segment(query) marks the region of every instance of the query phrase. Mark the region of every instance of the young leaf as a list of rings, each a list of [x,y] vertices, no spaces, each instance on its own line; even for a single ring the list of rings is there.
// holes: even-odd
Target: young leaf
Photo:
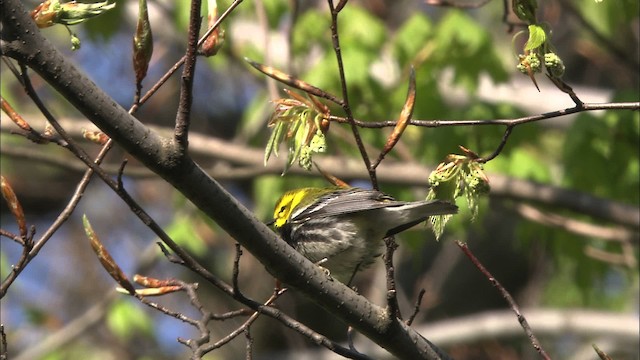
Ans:
[[[20,232],[20,235],[26,238],[27,234],[27,227],[23,209],[16,195],[11,186],[4,176],[0,175],[1,190],[3,197],[7,203],[11,212],[16,219],[17,224]]]
[[[140,89],[142,80],[146,77],[149,64],[153,51],[153,39],[151,27],[148,14],[147,1],[145,0],[139,0],[139,10],[136,29],[133,39],[133,64],[136,77],[136,84],[138,89]]]
[[[223,45],[225,32],[219,25],[217,28],[212,31],[210,35],[206,38],[202,46],[202,53],[207,57],[215,55]],[[208,0],[208,13],[207,17],[208,21],[208,28],[212,28],[218,20],[218,15],[217,0]]]
[[[135,295],[135,289],[124,273],[111,256],[107,249],[106,249],[93,229],[86,215],[83,215],[82,221],[85,232],[90,241],[91,246],[104,268],[115,281],[122,287],[128,291],[130,295]]]
[[[58,0],[46,0],[32,10],[31,15],[39,28],[43,28],[52,26],[56,24],[71,25],[75,25],[83,22],[93,17],[98,16],[109,10],[113,9],[117,5],[109,0],[101,2],[93,3],[80,3],[73,1],[62,3]]]

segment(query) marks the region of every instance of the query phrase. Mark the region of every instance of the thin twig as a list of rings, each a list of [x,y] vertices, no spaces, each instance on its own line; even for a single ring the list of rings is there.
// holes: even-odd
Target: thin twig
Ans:
[[[44,339],[29,347],[11,359],[18,360],[22,360],[39,359],[63,347],[72,342],[81,338],[84,333],[98,323],[103,320],[113,302],[121,296],[115,289],[105,294],[96,302],[76,317],[66,322],[64,326],[57,329]],[[158,262],[156,245],[152,243],[145,247],[145,249],[138,253],[136,257],[137,262],[132,270],[133,273],[145,271]]]
[[[91,160],[83,149],[76,145],[75,141],[70,137],[44,105],[33,88],[29,78],[24,75],[25,87],[27,93],[39,109],[63,139],[68,142],[68,148],[76,157],[82,161],[100,177],[106,185],[110,187],[130,208],[135,215],[184,261],[185,266],[199,273],[207,272],[202,266],[183,249],[172,240],[169,236],[128,193],[125,189],[119,188],[117,183],[111,178],[95,163]],[[230,286],[216,277],[212,276],[207,279],[215,286],[223,290],[231,291]]]
[[[486,163],[492,160],[498,156],[504,148],[511,133],[514,127],[515,126],[507,126],[504,133],[502,138],[498,146],[494,152],[490,155],[486,157],[482,157],[475,160],[478,162],[481,163]]]
[[[244,332],[245,334],[246,343],[245,350],[245,358],[246,360],[250,360],[254,357],[252,355],[253,351],[252,349],[253,347],[253,339],[250,332],[250,327],[247,327]]]
[[[541,346],[539,341],[532,331],[526,319],[520,311],[518,306],[513,298],[507,290],[502,285],[482,264],[473,254],[465,243],[456,240],[457,245],[476,267],[500,293],[507,302],[512,310],[516,315],[518,320],[528,337],[535,350],[541,355],[543,359],[550,360],[550,358]]]
[[[0,229],[0,236],[3,236],[12,240],[18,244],[24,247],[25,241],[23,237],[19,235],[15,234],[3,229]]]
[[[188,294],[191,304],[202,314],[200,320],[197,325],[200,332],[200,336],[195,342],[200,348],[210,341],[210,331],[208,325],[209,321],[214,318],[212,313],[204,307],[197,295],[197,284],[189,284],[191,285],[185,288]],[[193,355],[197,355],[197,351],[195,351]]]
[[[617,102],[613,103],[584,103],[581,108],[573,107],[549,112],[510,119],[506,119],[476,120],[472,119],[468,120],[423,120],[413,119],[409,121],[409,125],[431,128],[455,126],[476,126],[497,125],[512,126],[554,118],[582,112],[602,110],[640,110],[640,102]],[[363,128],[373,128],[396,127],[397,120],[383,121],[365,121],[353,119],[356,126]],[[328,120],[340,123],[351,123],[348,118],[331,115]]]
[[[6,360],[8,359],[7,355],[8,351],[8,347],[6,338],[6,334],[4,328],[4,324],[0,324],[0,343],[1,347],[0,352],[0,360]]]
[[[193,81],[195,72],[197,56],[198,36],[201,21],[200,20],[201,0],[192,0],[191,2],[189,26],[187,47],[181,83],[178,108],[175,123],[174,139],[177,145],[179,154],[185,155],[188,145],[188,134],[190,122],[192,101],[193,101]]]
[[[547,67],[546,76],[559,90],[567,94],[571,98],[574,103],[576,108],[582,108],[584,104],[582,100],[578,96],[573,89],[573,88],[560,78],[553,75]]]
[[[9,273],[3,281],[0,287],[0,298],[3,298],[5,296],[8,289],[18,276],[21,272],[28,264],[33,257],[29,256],[32,249],[32,243],[27,243],[25,238],[25,243],[22,248],[21,254],[17,262],[11,267],[11,271]]]
[[[256,311],[240,326],[235,330],[230,333],[226,336],[215,343],[207,346],[202,349],[202,353],[203,355],[213,350],[221,347],[229,342],[247,330],[260,315],[260,312]],[[275,291],[267,301],[262,306],[269,306],[281,295],[286,291],[279,290],[281,291]]]
[[[128,164],[128,160],[126,159],[125,159],[122,161],[117,173],[117,186],[119,189],[123,189],[124,188],[122,179],[126,165]]]
[[[242,248],[240,244],[236,242],[235,246],[236,250],[236,255],[234,259],[232,275],[232,284],[234,291],[235,292],[239,292],[238,280],[239,276],[239,267],[240,259],[242,255]]]
[[[304,91],[305,93],[329,100],[342,107],[344,107],[344,100],[337,97],[337,96],[295,77],[276,68],[259,63],[247,58],[243,59],[257,70],[273,79],[278,81],[288,86]]]
[[[63,210],[49,227],[35,243],[33,247],[29,250],[28,260],[19,266],[16,264],[0,286],[0,298],[5,296],[7,290],[30,261],[34,258],[53,235],[69,218],[84,194],[84,191],[88,185],[93,174],[92,170],[88,169],[82,178],[78,183],[74,192],[71,198]],[[95,163],[99,164],[107,153],[111,146],[110,140],[102,149],[96,158]]]
[[[244,297],[243,293],[235,293],[232,297],[253,309],[278,321],[285,326],[304,336],[315,344],[324,347],[338,355],[351,359],[368,360],[372,359],[368,356],[340,345],[306,326],[275,307],[271,306],[266,306]],[[277,288],[274,289],[274,293],[284,292],[288,288]]]
[[[13,122],[26,132],[25,137],[35,142],[37,142],[44,137],[34,130],[11,105],[4,97],[0,96],[0,100],[2,111],[6,113]]]
[[[197,325],[198,321],[191,318],[179,312],[173,311],[155,302],[148,300],[147,298],[140,295],[136,295],[136,298],[142,303],[156,310],[176,319],[191,325]],[[210,316],[207,317],[210,318]]]
[[[375,168],[371,167],[371,162],[364,146],[354,119],[350,106],[342,56],[339,40],[338,23],[338,15],[340,9],[336,9],[334,6],[333,0],[328,0],[328,2],[331,14],[331,26],[332,42],[338,65],[339,75],[341,84],[343,101],[342,108],[346,115],[347,122],[350,124],[354,139],[359,150],[363,161],[368,172],[373,189],[379,189]]]
[[[528,180],[523,180],[494,173],[489,175],[492,187],[492,196],[535,203],[552,205],[579,213],[583,213],[595,218],[636,229],[640,228],[640,212],[637,208],[619,201],[608,200],[583,192],[546,184],[542,184]],[[248,147],[201,134],[193,133],[190,136],[190,152],[195,156],[205,157],[210,161],[217,160],[217,165],[213,167],[209,173],[212,177],[219,179],[247,179],[266,174],[281,174],[283,163],[273,162],[264,167],[262,160],[263,150]],[[378,169],[379,178],[394,184],[417,186],[426,186],[425,175],[434,169],[415,163],[386,162]],[[368,179],[368,173],[357,162],[338,156],[326,156],[316,160],[322,169],[343,179]],[[89,126],[79,120],[64,120],[63,125],[76,137],[80,137],[80,128]],[[3,143],[0,147],[3,154],[12,154],[12,156],[33,155],[24,147],[10,147]],[[135,171],[128,170],[128,176],[146,177],[154,175],[135,167]],[[81,171],[75,161],[67,160],[61,165],[70,170]],[[298,167],[293,167],[290,172],[304,176],[314,175]],[[150,126],[152,131],[170,134],[172,129]],[[110,166],[105,169],[110,174],[117,174],[118,166]],[[0,121],[0,126],[5,132],[10,125]],[[21,155],[18,149],[23,149],[28,152]],[[51,163],[50,155],[45,161]],[[52,162],[57,165],[61,162]]]
[[[354,342],[354,338],[357,333],[355,328],[351,326],[348,326],[347,331],[347,342],[350,350],[355,354],[362,355],[360,356],[367,357],[365,354],[363,354],[356,349]]]
[[[4,297],[8,289],[32,259],[34,258],[53,235],[66,221],[72,214],[83,195],[85,190],[88,185],[93,174],[92,170],[88,169],[78,184],[71,198],[63,210],[56,219],[43,234],[33,245],[28,248],[28,252],[23,252],[23,255],[13,267],[11,271],[3,281],[0,287],[0,298]],[[22,65],[22,72],[20,79],[28,94],[36,94],[27,75],[27,68]],[[96,164],[100,164],[108,152],[112,145],[112,141],[110,139],[103,147],[97,157],[92,163]],[[36,104],[46,109],[39,100]],[[24,250],[28,247],[25,245]]]
[[[387,311],[388,315],[399,319],[403,319],[399,307],[397,297],[397,291],[395,281],[395,270],[393,264],[393,255],[398,246],[393,236],[389,236],[384,239],[386,250],[383,258],[386,270],[386,278],[387,292],[386,296],[387,304]]]
[[[420,310],[420,306],[421,304],[426,291],[425,289],[421,289],[419,293],[414,306],[414,310],[413,312],[407,320],[406,323],[409,327],[412,324]]]
[[[237,317],[242,316],[247,316],[252,314],[253,312],[252,310],[247,308],[231,311],[225,313],[217,314],[211,314],[211,319],[214,320],[226,320]]]
[[[139,104],[141,104],[145,102],[160,89],[167,80],[184,64],[186,60],[186,54],[174,64],[141,98]],[[232,4],[225,11],[214,24],[212,27],[207,30],[204,34],[198,41],[198,46],[201,46],[207,38],[220,24],[243,0],[234,0]],[[138,104],[134,104],[132,107],[132,112],[135,112],[137,110]]]
[[[84,154],[83,150],[79,149],[74,142],[42,103],[26,77],[28,94],[50,122],[63,139],[69,141],[69,149],[102,179],[104,183],[112,189],[131,208],[132,212],[170,248],[181,258],[182,264],[234,299],[259,312],[277,320],[284,325],[292,329],[317,344],[323,346],[339,355],[354,359],[370,359],[360,354],[352,351],[332,341],[309,328],[275,308],[258,303],[235,292],[231,286],[212,274],[172,240],[164,231],[130,196],[124,189],[118,189],[117,183],[106,174]]]
[[[384,146],[378,157],[371,166],[375,170],[384,158],[394,147],[399,141],[413,114],[416,97],[416,86],[415,71],[413,67],[411,67],[410,72],[408,90],[406,100],[392,133],[388,137]]]

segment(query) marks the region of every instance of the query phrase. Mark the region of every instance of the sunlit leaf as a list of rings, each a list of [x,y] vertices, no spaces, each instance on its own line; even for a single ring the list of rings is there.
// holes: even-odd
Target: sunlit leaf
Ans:
[[[529,31],[529,37],[525,45],[525,51],[530,51],[538,48],[542,46],[546,41],[546,32],[541,26],[537,25],[529,25],[528,29]]]
[[[132,302],[124,300],[119,300],[112,305],[107,313],[107,324],[110,330],[119,338],[124,341],[129,339],[133,336],[143,334],[148,336],[153,333],[152,321],[149,317],[146,312],[135,306]]]

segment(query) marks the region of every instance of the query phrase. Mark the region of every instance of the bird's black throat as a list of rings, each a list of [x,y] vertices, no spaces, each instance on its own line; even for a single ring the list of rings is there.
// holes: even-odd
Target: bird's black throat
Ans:
[[[295,242],[292,236],[292,232],[293,228],[291,223],[285,223],[283,226],[278,229],[278,231],[283,240],[293,247],[295,248]]]

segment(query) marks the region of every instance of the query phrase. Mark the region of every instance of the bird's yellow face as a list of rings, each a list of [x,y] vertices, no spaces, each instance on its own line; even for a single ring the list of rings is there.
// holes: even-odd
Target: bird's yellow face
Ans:
[[[306,191],[306,189],[297,189],[286,193],[282,196],[276,204],[274,211],[274,223],[273,223],[276,228],[280,228],[286,224],[290,217],[293,211],[298,205],[302,203],[305,198],[309,195],[309,191]]]
[[[331,193],[341,188],[336,187],[322,188],[307,187],[291,190],[283,194],[281,198],[277,202],[274,210],[273,223],[272,223],[277,229],[282,227],[290,220],[292,216],[295,216],[298,210],[302,211],[324,195]]]

